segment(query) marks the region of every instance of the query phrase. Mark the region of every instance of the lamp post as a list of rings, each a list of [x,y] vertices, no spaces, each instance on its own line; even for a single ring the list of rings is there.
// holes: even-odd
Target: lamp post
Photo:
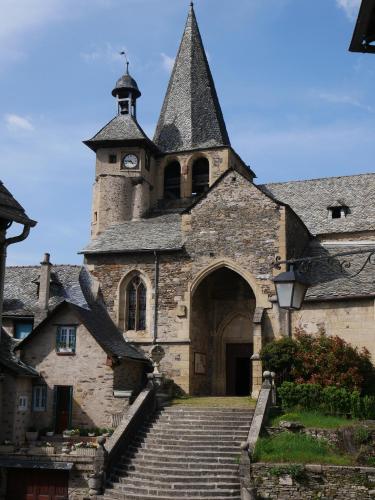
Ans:
[[[292,310],[299,310],[302,306],[309,284],[307,280],[295,270],[293,265],[291,265],[289,270],[278,275],[273,280],[275,286],[279,307],[283,309]]]
[[[287,271],[279,274],[272,279],[275,285],[278,305],[281,309],[292,310],[299,310],[302,306],[304,300],[308,289],[311,284],[308,278],[309,273],[316,267],[324,263],[333,270],[342,274],[348,279],[358,276],[365,268],[368,264],[375,265],[375,248],[348,252],[337,253],[337,254],[286,260],[282,261],[278,256],[272,267],[276,269],[281,269],[281,265],[286,265]],[[350,274],[351,262],[346,259],[346,257],[351,257],[355,255],[367,255],[365,260],[358,270]]]

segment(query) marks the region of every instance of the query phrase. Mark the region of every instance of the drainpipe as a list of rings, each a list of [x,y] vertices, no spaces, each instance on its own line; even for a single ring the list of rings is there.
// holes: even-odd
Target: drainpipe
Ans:
[[[157,336],[158,332],[157,331],[158,309],[158,305],[159,283],[159,257],[157,251],[154,251],[154,258],[155,256],[154,265],[154,309],[153,336],[153,344],[156,344]]]
[[[11,222],[9,223],[3,224],[2,229],[0,225],[0,343],[1,341],[2,322],[3,302],[4,292],[5,270],[7,250],[8,246],[26,239],[30,231],[30,225],[24,225],[22,233],[20,235],[6,239],[6,232],[12,224]]]

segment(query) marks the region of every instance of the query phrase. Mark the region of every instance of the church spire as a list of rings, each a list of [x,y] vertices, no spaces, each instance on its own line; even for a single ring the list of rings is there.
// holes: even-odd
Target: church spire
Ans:
[[[203,45],[194,10],[193,2],[191,2],[184,33],[172,73],[154,137],[154,141],[164,152],[180,151],[219,146],[229,146],[230,142],[212,76]]]

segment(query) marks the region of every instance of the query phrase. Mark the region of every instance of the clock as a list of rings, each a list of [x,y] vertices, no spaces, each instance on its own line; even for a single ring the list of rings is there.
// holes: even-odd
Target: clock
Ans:
[[[133,169],[137,167],[138,165],[138,157],[134,154],[128,154],[123,158],[122,163],[122,167],[128,169]]]

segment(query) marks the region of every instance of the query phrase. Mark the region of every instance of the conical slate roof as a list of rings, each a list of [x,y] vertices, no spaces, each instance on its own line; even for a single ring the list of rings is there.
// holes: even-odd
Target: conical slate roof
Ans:
[[[219,146],[229,146],[230,143],[226,127],[202,41],[193,7],[191,6],[182,40],[173,70],[155,134],[154,141],[159,148],[166,152],[187,150]]]
[[[83,143],[95,151],[98,148],[109,143],[115,143],[113,142],[121,143],[125,141],[145,141],[149,144],[152,144],[150,140],[132,115],[128,114],[123,115],[119,114],[107,124],[92,138]]]

